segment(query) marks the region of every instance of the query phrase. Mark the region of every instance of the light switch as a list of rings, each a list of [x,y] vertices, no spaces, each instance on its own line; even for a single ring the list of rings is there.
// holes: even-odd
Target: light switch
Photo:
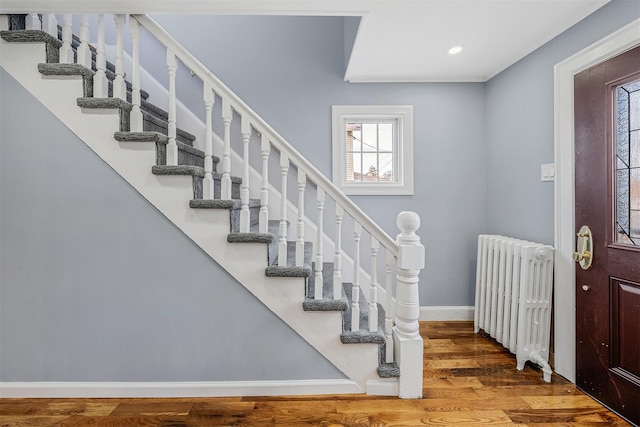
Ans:
[[[541,180],[542,182],[549,181],[554,181],[555,179],[555,164],[553,163],[550,163],[546,164],[542,164],[541,167]]]

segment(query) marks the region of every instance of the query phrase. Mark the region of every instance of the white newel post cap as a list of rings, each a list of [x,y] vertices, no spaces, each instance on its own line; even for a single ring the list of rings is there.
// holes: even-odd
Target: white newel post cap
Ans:
[[[415,233],[420,226],[421,220],[417,213],[409,211],[403,211],[397,215],[396,223],[401,232],[397,235],[396,240],[400,248],[397,264],[398,267],[404,269],[423,269],[425,266],[425,248],[420,242],[420,237]]]

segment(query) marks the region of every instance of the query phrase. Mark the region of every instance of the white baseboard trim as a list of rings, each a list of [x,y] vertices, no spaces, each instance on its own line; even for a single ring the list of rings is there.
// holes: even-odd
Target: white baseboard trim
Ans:
[[[474,306],[424,306],[420,308],[420,314],[419,321],[469,321],[474,319]]]
[[[364,392],[354,381],[337,379],[335,380],[259,381],[197,382],[0,382],[0,398],[116,398],[211,397],[244,396],[308,395],[313,394],[359,394]]]

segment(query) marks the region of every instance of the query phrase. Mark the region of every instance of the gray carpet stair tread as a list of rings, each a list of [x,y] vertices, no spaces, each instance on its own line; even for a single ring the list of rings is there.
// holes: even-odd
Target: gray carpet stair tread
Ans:
[[[377,369],[377,373],[380,378],[398,378],[400,375],[400,371],[399,367],[395,361],[391,363],[381,363]]]
[[[88,77],[93,77],[96,73],[85,66],[77,64],[43,63],[38,63],[38,70],[41,74],[46,75],[58,75],[69,76],[74,75]]]
[[[37,30],[13,30],[9,31],[0,31],[0,37],[8,42],[24,42],[28,43],[41,42],[50,43],[56,45],[59,49],[62,45],[62,42],[58,39],[54,37],[43,31]]]
[[[189,204],[191,208],[198,209],[232,209],[236,204],[241,202],[239,200],[231,199],[232,200],[210,199],[192,199]]]
[[[324,300],[306,299],[303,303],[303,311],[346,311],[348,308],[348,303],[343,300],[334,300],[330,299]]]
[[[168,136],[158,132],[115,132],[114,137],[117,141],[126,142],[151,142],[168,143]]]
[[[344,331],[340,336],[341,342],[344,344],[353,344],[366,343],[383,344],[385,340],[384,334],[380,331],[375,332],[363,331],[358,331],[354,332],[350,331]]]
[[[230,243],[271,243],[275,238],[274,234],[268,233],[248,233],[232,232],[227,237],[227,241]]]
[[[115,108],[122,109],[126,111],[130,112],[132,108],[132,104],[128,102],[118,98],[92,98],[85,97],[81,98],[78,98],[77,101],[78,106],[84,108],[98,109],[107,108]]]
[[[165,165],[152,166],[152,173],[155,175],[188,175],[193,176],[204,177],[204,169],[200,167],[196,166],[184,165],[171,166]]]
[[[311,269],[306,267],[291,267],[287,266],[283,267],[277,266],[270,266],[265,269],[265,275],[268,277],[309,277],[311,273]]]

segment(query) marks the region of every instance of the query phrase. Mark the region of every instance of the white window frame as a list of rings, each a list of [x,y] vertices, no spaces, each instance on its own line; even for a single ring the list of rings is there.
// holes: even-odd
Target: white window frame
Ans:
[[[332,110],[332,175],[333,183],[347,195],[413,195],[413,105],[333,105]],[[372,120],[394,120],[398,122],[397,137],[396,170],[393,171],[397,177],[397,182],[349,182],[346,178],[346,122],[370,121]]]

